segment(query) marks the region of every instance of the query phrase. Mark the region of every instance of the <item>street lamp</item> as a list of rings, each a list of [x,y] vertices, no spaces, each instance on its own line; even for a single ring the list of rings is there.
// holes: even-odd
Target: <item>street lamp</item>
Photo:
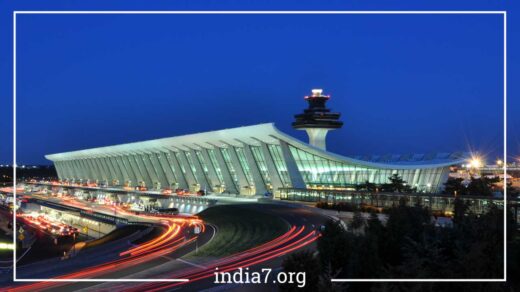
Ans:
[[[478,168],[482,167],[482,161],[480,157],[473,157],[470,162],[470,166],[473,168]]]

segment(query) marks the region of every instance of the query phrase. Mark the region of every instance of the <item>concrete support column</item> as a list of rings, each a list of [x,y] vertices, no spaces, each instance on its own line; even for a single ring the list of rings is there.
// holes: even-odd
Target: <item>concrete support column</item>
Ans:
[[[84,174],[83,173],[83,169],[80,167],[78,165],[76,160],[71,160],[71,165],[75,172],[76,176],[76,180],[78,181],[83,178]]]
[[[240,194],[248,195],[250,194],[249,189],[250,185],[248,181],[244,171],[240,163],[238,156],[234,147],[230,145],[227,149],[230,157],[231,162],[236,173],[239,185],[239,190]]]
[[[206,148],[202,148],[201,151],[202,157],[208,169],[208,177],[211,182],[212,188],[217,185],[221,185],[222,183],[219,179],[215,168],[209,156],[208,151]]]
[[[245,144],[244,143],[244,148],[243,146],[245,156],[253,179],[253,182],[255,186],[255,194],[258,195],[262,195],[266,193],[267,191],[266,185],[263,178],[259,168],[249,145]]]
[[[129,175],[127,170],[122,161],[120,156],[114,156],[116,157],[112,157],[112,159],[114,166],[118,168],[121,175],[122,181],[120,181],[121,185],[124,185],[127,181],[131,181],[132,180]]]
[[[97,160],[97,158],[92,158],[91,160],[93,165],[96,167],[99,179],[98,178],[99,182],[105,181],[106,180],[106,176],[104,171],[101,167]]]
[[[213,149],[215,156],[223,177],[224,183],[226,188],[226,192],[238,194],[239,192],[235,183],[227,166],[220,148],[216,147]]]
[[[68,161],[64,161],[61,163],[63,163],[65,175],[65,179],[71,179],[73,178],[73,174],[71,169],[69,165],[68,166]]]
[[[92,170],[88,164],[87,165],[85,159],[79,159],[79,164],[84,168],[86,173],[86,177],[85,181],[94,179],[93,178],[93,175]]]
[[[82,169],[76,165],[76,161],[74,160],[70,160],[69,162],[69,166],[70,166],[74,174],[74,177],[75,181],[79,181],[82,177],[83,176]]]
[[[66,161],[67,168],[69,173],[69,179],[76,179],[76,174],[74,169],[72,165],[70,160]]]
[[[190,151],[189,152],[196,170],[195,174],[196,176],[197,181],[199,182],[201,190],[202,189],[207,189],[211,191],[213,190],[213,186],[210,184],[206,178],[206,175],[202,166],[198,158],[194,149],[190,149]]]
[[[108,157],[102,157],[101,159],[104,164],[109,172],[110,175],[109,180],[109,185],[113,185],[114,180],[120,180],[117,174],[117,173],[110,162]]]
[[[444,190],[444,185],[440,183],[442,182],[446,182],[448,180],[450,172],[450,168],[448,167],[443,167],[440,171],[440,173],[436,182],[436,189],[433,191],[438,192],[440,192]]]
[[[100,163],[101,163],[106,171],[107,175],[107,180],[108,178],[107,184],[111,186],[113,185],[113,181],[118,179],[112,168],[105,157],[99,157]]]
[[[144,179],[146,184],[146,186],[148,189],[153,188],[154,184],[153,185],[154,181],[151,175],[144,162],[142,154],[136,153],[134,156],[136,163],[139,168]]]
[[[193,173],[190,165],[184,152],[185,151],[180,151],[176,153],[178,153],[179,163],[184,170],[184,172],[188,186],[190,190],[194,190],[196,188],[195,185],[197,185],[197,181]]]
[[[63,161],[64,168],[65,174],[65,178],[70,180],[71,179],[73,178],[73,174],[71,169],[68,163],[68,161]]]
[[[64,179],[64,174],[63,167],[61,161],[54,161],[54,165],[59,179],[61,180]]]
[[[97,166],[94,162],[93,158],[88,158],[86,161],[86,162],[90,167],[92,170],[94,174],[94,175],[93,179],[97,181],[101,181],[102,179],[101,171],[99,170]]]
[[[284,141],[280,140],[280,144],[284,160],[285,160],[289,177],[293,188],[306,188],[305,182],[304,181],[299,171],[295,160],[290,151],[288,144]]]
[[[149,187],[156,189],[156,186],[158,183],[161,184],[158,173],[150,159],[149,154],[150,153],[142,153],[141,156],[146,170],[149,174],[150,179],[151,179],[153,184]]]
[[[129,179],[131,182],[131,187],[135,187],[138,183],[139,181],[139,177],[135,172],[133,168],[127,155],[124,155],[118,158],[118,159],[124,169],[125,169]]]
[[[163,170],[163,172],[165,175],[168,182],[168,186],[173,187],[174,187],[175,184],[179,184],[174,172],[173,171],[170,164],[167,159],[168,153],[160,152],[161,153],[156,153],[154,154],[159,164]],[[181,186],[177,185],[177,188]]]
[[[283,188],[284,186],[281,178],[270,152],[266,143],[262,142],[261,143],[261,149],[266,162],[266,164],[270,178],[271,178],[271,183],[273,188],[273,192],[274,192],[279,188]]]
[[[88,177],[85,179],[90,181],[94,179],[94,174],[90,166],[90,165],[87,164],[85,159],[80,159],[79,162],[86,171]]]
[[[119,185],[124,185],[126,177],[117,161],[115,156],[110,156],[112,157],[108,157],[108,161],[112,166],[112,167],[115,171],[118,179],[119,181]]]
[[[144,182],[146,183],[142,173],[141,172],[136,162],[135,155],[136,154],[130,154],[127,156],[125,156],[127,162],[135,176],[136,180],[135,182],[135,186],[139,185],[140,182]]]
[[[100,172],[102,178],[101,181],[108,182],[109,177],[107,172],[104,167],[101,163],[99,158],[93,158],[93,162],[97,165]]]
[[[177,179],[177,183],[178,183],[180,188],[187,189],[189,189],[189,183],[187,179],[186,175],[183,171],[180,165],[180,162],[178,161],[174,151],[169,151],[168,155],[166,157],[170,163],[171,167],[172,166]]]
[[[73,160],[69,160],[71,161],[68,161],[70,168],[71,168],[74,175],[74,180],[77,181],[81,178],[81,170],[75,165],[75,161]]]
[[[161,183],[161,188],[166,188],[170,186],[170,184],[167,178],[164,170],[161,166],[160,163],[157,158],[155,153],[151,153],[147,155],[149,159],[157,174],[159,182]]]
[[[112,155],[107,157],[105,157],[105,160],[109,168],[112,172],[114,176],[113,179],[115,179],[118,181],[118,185],[122,185],[124,181],[123,182],[123,177],[121,172],[118,166],[114,163]]]
[[[420,190],[424,188],[424,171],[426,170],[418,169],[416,171],[416,180],[414,185],[414,187],[416,183],[418,185],[418,189]]]

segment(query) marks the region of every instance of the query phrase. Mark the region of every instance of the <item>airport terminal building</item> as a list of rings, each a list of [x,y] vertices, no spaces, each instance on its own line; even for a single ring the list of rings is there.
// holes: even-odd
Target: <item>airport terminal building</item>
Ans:
[[[95,182],[101,185],[117,187],[144,187],[148,189],[188,189],[192,191],[205,190],[209,193],[226,193],[248,195],[262,195],[269,192],[278,197],[280,189],[352,189],[366,181],[377,184],[387,183],[390,176],[396,172],[411,186],[425,192],[440,192],[449,175],[451,166],[463,164],[469,158],[463,153],[416,154],[362,157],[348,157],[325,151],[325,136],[329,130],[340,128],[339,113],[332,113],[325,106],[328,96],[322,95],[320,89],[307,98],[310,107],[297,117],[292,127],[308,131],[310,144],[303,142],[280,131],[271,123],[166,138],[48,155],[45,157],[54,162],[60,181]]]

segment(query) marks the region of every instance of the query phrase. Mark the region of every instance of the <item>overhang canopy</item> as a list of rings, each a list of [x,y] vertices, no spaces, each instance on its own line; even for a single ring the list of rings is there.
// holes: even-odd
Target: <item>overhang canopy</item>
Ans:
[[[260,124],[180,136],[109,146],[48,155],[44,156],[49,160],[54,161],[70,160],[144,153],[151,153],[163,151],[185,151],[192,149],[223,147],[234,146],[239,147],[245,144],[249,145],[260,146],[262,142],[269,144],[278,144],[282,141],[297,148],[322,157],[340,162],[367,167],[389,169],[418,169],[444,167],[462,163],[469,158],[469,154],[460,152],[454,153],[409,154],[405,155],[373,156],[357,156],[353,158],[340,155],[314,147],[284,133],[277,129],[273,123]]]

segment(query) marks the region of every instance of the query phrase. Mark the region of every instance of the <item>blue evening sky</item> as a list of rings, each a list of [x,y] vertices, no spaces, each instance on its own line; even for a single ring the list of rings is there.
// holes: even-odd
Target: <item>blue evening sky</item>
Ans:
[[[491,161],[503,153],[503,39],[502,16],[498,15],[19,15],[17,23],[17,140],[18,164],[43,164],[45,154],[270,122],[274,122],[282,131],[307,141],[305,134],[290,127],[293,117],[307,106],[303,98],[313,88],[321,88],[332,97],[328,106],[342,113],[344,127],[329,134],[328,149],[344,155],[465,151],[480,151]],[[347,4],[337,1],[322,6],[316,1],[267,2],[263,4],[239,1],[209,2],[190,2],[144,1],[55,1],[52,5],[30,0],[15,4],[11,1],[0,4],[0,100],[1,163],[11,163],[12,107],[12,10],[19,10],[318,10],[509,10],[509,91],[509,155],[520,155],[518,83],[519,69],[518,9],[489,1],[475,1],[470,5],[433,2],[423,5],[382,5]]]

